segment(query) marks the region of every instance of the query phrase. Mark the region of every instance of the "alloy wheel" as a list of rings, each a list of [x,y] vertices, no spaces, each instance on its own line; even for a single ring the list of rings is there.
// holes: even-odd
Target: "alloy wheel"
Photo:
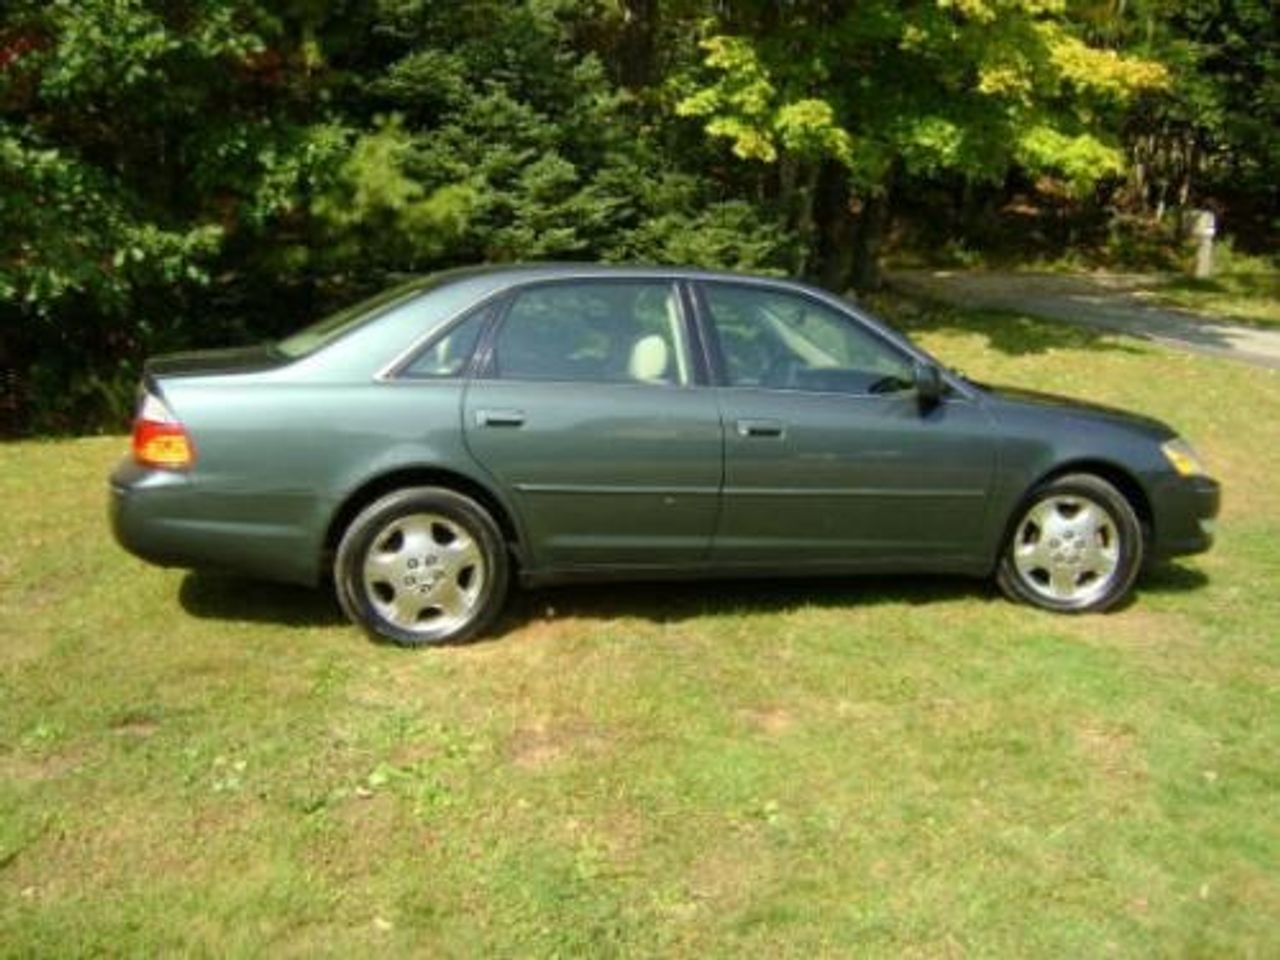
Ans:
[[[1085,607],[1110,590],[1120,568],[1121,542],[1116,521],[1101,505],[1083,496],[1059,494],[1047,497],[1033,504],[1017,525],[1010,552],[1017,575],[1030,591],[1055,603]]]

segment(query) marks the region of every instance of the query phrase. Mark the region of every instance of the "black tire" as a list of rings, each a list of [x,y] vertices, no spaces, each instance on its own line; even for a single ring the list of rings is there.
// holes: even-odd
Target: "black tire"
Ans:
[[[374,638],[412,647],[471,641],[488,628],[504,605],[510,576],[510,560],[501,532],[489,513],[472,499],[445,488],[421,487],[398,490],[379,499],[360,512],[344,532],[333,563],[336,596],[346,615]],[[412,611],[417,603],[424,605],[415,621]],[[447,599],[437,606],[431,602],[438,597]]]
[[[1093,474],[1067,474],[1038,486],[1028,495],[1014,516],[997,566],[996,579],[1001,590],[1011,599],[1051,611],[1065,613],[1101,612],[1115,607],[1129,596],[1145,559],[1145,532],[1129,500],[1109,482]],[[1094,544],[1114,535],[1114,545],[1106,545],[1107,557],[1114,555],[1114,565],[1108,575],[1089,581],[1090,571],[1076,564],[1075,558],[1085,556],[1086,547],[1076,547],[1074,543],[1052,537],[1043,548],[1036,532],[1035,511],[1060,511],[1074,502],[1087,503],[1103,511],[1110,524],[1101,524]],[[1053,569],[1069,579],[1074,573],[1076,596],[1068,596],[1066,590],[1054,590]],[[1042,568],[1030,569],[1041,557],[1028,558],[1035,551],[1060,549],[1065,552],[1053,554]],[[1111,563],[1111,559],[1101,559],[1097,565]],[[1053,562],[1065,556],[1066,563]],[[1073,531],[1071,537],[1081,536]]]

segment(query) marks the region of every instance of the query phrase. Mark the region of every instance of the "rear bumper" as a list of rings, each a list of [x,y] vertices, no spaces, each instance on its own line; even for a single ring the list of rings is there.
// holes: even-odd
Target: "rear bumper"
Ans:
[[[1153,554],[1152,558],[1157,560],[1205,552],[1212,547],[1215,536],[1215,522],[1221,505],[1221,487],[1217,481],[1208,477],[1173,478],[1157,490],[1153,499],[1156,527]]]
[[[190,497],[190,481],[185,474],[170,471],[148,470],[126,459],[117,467],[110,479],[109,517],[112,531],[117,543],[130,553],[150,563],[162,566],[193,566],[193,557],[186,545],[172,535],[172,521],[183,500]]]
[[[114,538],[126,551],[154,565],[192,569],[213,569],[279,581],[314,584],[319,580],[319,551],[303,527],[295,523],[274,522],[270,514],[280,502],[271,496],[219,495],[200,489],[187,473],[143,468],[127,458],[112,473],[109,483],[109,519]]]

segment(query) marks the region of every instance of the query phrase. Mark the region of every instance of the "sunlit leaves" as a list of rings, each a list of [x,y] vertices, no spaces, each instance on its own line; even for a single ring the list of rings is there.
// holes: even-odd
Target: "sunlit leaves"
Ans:
[[[754,46],[743,37],[715,36],[703,42],[706,67],[713,71],[714,81],[680,100],[675,107],[679,116],[704,118],[707,135],[728,140],[733,153],[741,159],[774,163],[781,151],[806,159],[834,158],[847,166],[852,164],[852,137],[837,123],[834,107],[824,99],[810,97],[787,101],[780,94]]]
[[[1046,171],[1059,173],[1075,193],[1083,193],[1101,178],[1120,174],[1125,168],[1124,154],[1117,146],[1108,144],[1089,133],[1066,134],[1048,126],[1035,126],[1021,133],[1017,145],[1017,155],[1020,162],[1032,172]]]
[[[821,28],[796,33],[797,43],[769,33],[714,35],[703,42],[703,74],[691,85],[686,81],[675,109],[679,116],[699,118],[708,137],[727,142],[736,158],[775,165],[789,157],[804,162],[836,161],[848,171],[856,191],[876,192],[895,167],[910,175],[932,177],[959,174],[969,179],[997,181],[1017,166],[1061,176],[1077,191],[1123,170],[1123,155],[1103,142],[1112,133],[1107,107],[1168,85],[1168,71],[1156,62],[1088,45],[1057,0],[938,0],[937,4],[906,7],[874,4],[827,16]],[[823,9],[816,6],[810,15],[821,19]],[[883,42],[890,32],[898,42]]]
[[[397,116],[383,118],[375,130],[356,138],[332,185],[314,201],[313,210],[343,247],[342,253],[351,260],[363,255],[392,252],[391,257],[411,267],[431,258],[464,229],[475,201],[473,188],[462,182],[432,189],[405,171],[413,150],[413,142]]]
[[[1147,91],[1161,89],[1169,84],[1168,72],[1162,64],[1134,57],[1123,56],[1114,50],[1093,48],[1060,28],[1045,24],[1039,27],[1053,67],[1059,79],[1082,90],[1125,99]]]
[[[752,45],[741,37],[717,36],[704,41],[705,65],[714,73],[715,81],[687,96],[676,105],[678,116],[703,118],[708,135],[729,140],[734,154],[744,160],[757,160],[772,164],[777,158],[777,146],[773,132],[777,92]]]

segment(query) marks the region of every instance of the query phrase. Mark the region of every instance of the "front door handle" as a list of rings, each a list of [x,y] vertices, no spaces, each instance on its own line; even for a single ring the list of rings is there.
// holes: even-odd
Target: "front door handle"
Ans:
[[[525,422],[525,411],[514,409],[480,409],[475,412],[475,419],[478,426],[489,427],[500,427],[517,428],[523,426]]]
[[[739,436],[745,438],[770,438],[779,439],[783,437],[785,432],[784,425],[781,421],[765,419],[739,419],[736,425]]]

